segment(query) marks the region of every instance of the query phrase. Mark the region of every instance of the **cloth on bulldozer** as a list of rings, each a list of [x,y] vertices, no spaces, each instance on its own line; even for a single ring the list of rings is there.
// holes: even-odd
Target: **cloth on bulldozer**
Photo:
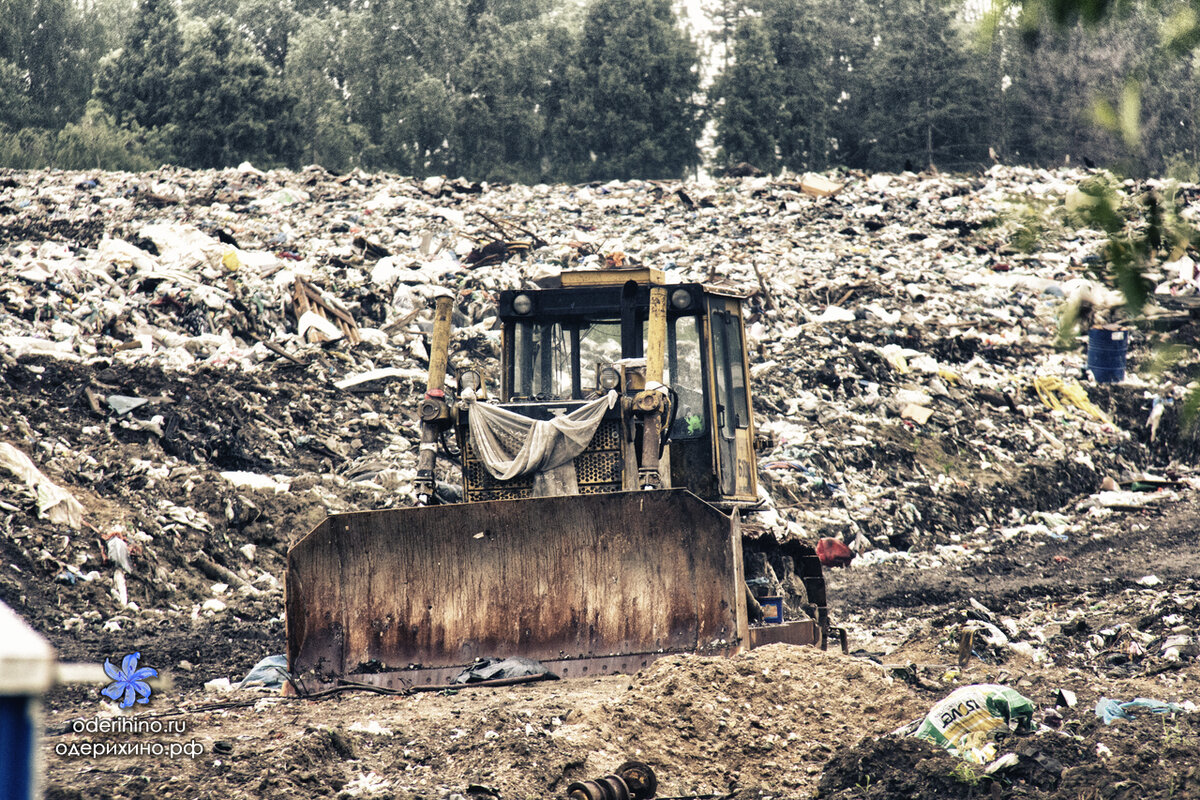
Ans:
[[[463,393],[469,408],[471,445],[490,474],[498,480],[510,480],[528,475],[534,475],[532,494],[538,496],[578,494],[578,483],[573,461],[589,444],[605,413],[615,406],[618,396],[614,390],[605,395],[569,413],[556,416],[549,420],[536,420],[501,407],[476,402],[472,393]]]

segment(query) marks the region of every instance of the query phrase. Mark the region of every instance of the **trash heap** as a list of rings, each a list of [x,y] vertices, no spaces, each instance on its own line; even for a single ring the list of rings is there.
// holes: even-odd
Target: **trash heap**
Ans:
[[[447,288],[456,294],[451,365],[496,370],[500,344],[492,302],[498,289],[535,285],[565,268],[644,264],[665,269],[674,280],[737,283],[752,292],[748,329],[757,427],[770,441],[758,464],[767,507],[752,524],[773,535],[840,538],[864,559],[953,557],[966,539],[1053,535],[1058,526],[1193,490],[1195,439],[1181,432],[1180,417],[1199,331],[1188,310],[1161,311],[1160,324],[1137,330],[1120,319],[1118,294],[1087,278],[1105,240],[1101,232],[1056,223],[1086,172],[998,167],[976,176],[840,174],[679,182],[636,181],[570,186],[512,186],[322,170],[263,172],[246,163],[234,170],[130,173],[11,172],[0,175],[0,424],[4,570],[0,596],[53,629],[109,631],[187,620],[267,621],[278,629],[280,581],[286,544],[329,513],[410,503],[433,294]],[[1129,327],[1129,371],[1121,384],[1096,384],[1087,373],[1083,345],[1059,331],[1062,308],[1083,297],[1104,321]],[[1189,295],[1189,262],[1178,260],[1160,276],[1165,298]],[[1152,373],[1153,347],[1164,338],[1184,344],[1186,357]]]

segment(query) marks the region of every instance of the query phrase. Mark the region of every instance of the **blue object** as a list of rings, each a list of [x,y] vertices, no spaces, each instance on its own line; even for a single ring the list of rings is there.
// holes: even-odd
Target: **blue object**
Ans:
[[[104,663],[104,671],[113,682],[101,690],[101,694],[115,701],[120,700],[120,708],[129,708],[136,702],[142,704],[148,703],[152,691],[150,686],[145,682],[147,678],[157,677],[157,670],[149,667],[138,668],[139,651],[125,656],[119,670],[106,659]]]
[[[1107,726],[1117,719],[1133,719],[1124,710],[1118,701],[1108,698],[1102,697],[1098,702],[1095,711],[1096,715],[1102,719]]]
[[[1128,341],[1128,333],[1123,330],[1112,330],[1101,328],[1089,329],[1088,340],[1087,365],[1098,383],[1120,382],[1124,379]]]
[[[774,596],[757,598],[763,612],[763,622],[767,624],[780,624],[784,621],[783,614],[783,602],[782,597]]]
[[[7,606],[0,602],[0,800],[33,800],[37,795],[38,775],[36,770],[39,728],[38,713],[41,696],[52,684],[56,667],[55,653],[49,644]]]
[[[31,770],[35,732],[33,721],[35,701],[29,697],[19,696],[0,696],[0,798],[7,800],[25,800],[33,797],[33,775]]]
[[[1134,709],[1139,709],[1159,714],[1180,713],[1187,711],[1184,707],[1172,703],[1146,698],[1136,698],[1131,701],[1123,702],[1104,697],[1098,701],[1095,711],[1096,715],[1102,719],[1107,726],[1117,719],[1133,719],[1133,715],[1129,712]]]

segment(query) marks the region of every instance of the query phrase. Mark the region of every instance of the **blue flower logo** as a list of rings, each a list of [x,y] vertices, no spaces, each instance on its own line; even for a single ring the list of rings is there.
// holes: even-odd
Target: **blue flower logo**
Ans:
[[[113,682],[101,690],[102,694],[115,701],[120,700],[120,708],[130,708],[135,702],[144,704],[148,702],[152,690],[145,680],[158,674],[156,669],[147,667],[138,668],[139,652],[135,652],[124,657],[120,671],[106,659],[103,669]]]

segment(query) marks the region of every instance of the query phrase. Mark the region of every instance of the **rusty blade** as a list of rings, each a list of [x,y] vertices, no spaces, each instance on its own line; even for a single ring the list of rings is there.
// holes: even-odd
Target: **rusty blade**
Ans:
[[[314,671],[321,677],[376,674],[413,668],[442,672],[482,657],[519,655],[545,661],[600,659],[617,667],[620,655],[674,652],[731,652],[745,645],[746,629],[740,536],[735,521],[683,489],[489,502],[333,515],[288,550],[286,611],[289,665],[294,674]]]

